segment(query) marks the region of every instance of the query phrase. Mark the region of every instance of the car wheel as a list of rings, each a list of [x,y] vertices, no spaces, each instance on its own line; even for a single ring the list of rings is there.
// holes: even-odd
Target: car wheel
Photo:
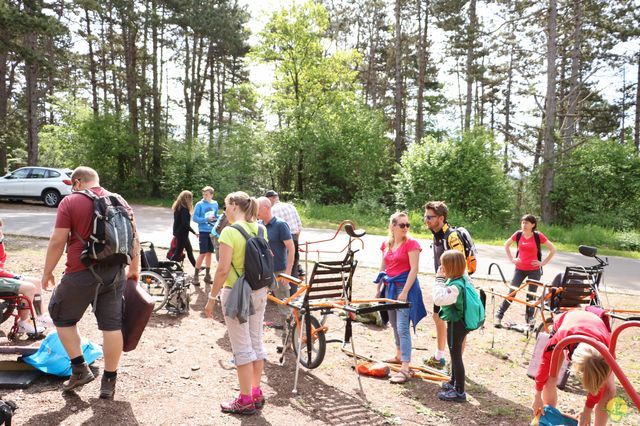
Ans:
[[[61,199],[60,193],[56,190],[48,190],[46,191],[45,191],[42,198],[46,206],[51,207],[57,207]]]

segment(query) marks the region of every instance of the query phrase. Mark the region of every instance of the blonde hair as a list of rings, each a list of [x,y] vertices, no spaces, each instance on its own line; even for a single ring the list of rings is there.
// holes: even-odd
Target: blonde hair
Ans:
[[[591,394],[596,395],[608,378],[609,374],[611,373],[611,369],[604,358],[598,350],[589,344],[583,343],[579,343],[573,352],[571,359],[572,363],[572,369],[576,375],[580,378],[585,389]]]
[[[446,277],[453,279],[463,276],[467,268],[465,257],[463,253],[457,250],[447,250],[440,256],[440,261],[445,270]]]
[[[388,228],[388,233],[389,237],[387,241],[387,250],[390,250],[393,245],[395,241],[392,230],[393,226],[397,224],[399,218],[403,217],[407,217],[408,220],[408,214],[405,212],[401,211],[393,213],[390,217]]]
[[[73,170],[71,177],[71,180],[80,180],[84,182],[93,182],[99,185],[99,177],[97,172],[92,168],[85,166],[80,166]]]
[[[178,195],[172,206],[172,211],[177,211],[180,207],[184,207],[188,209],[191,214],[193,211],[193,196],[191,192],[192,191],[184,190]]]
[[[204,192],[209,192],[212,196],[214,193],[214,188],[210,186],[204,186],[201,191]]]
[[[233,204],[237,205],[240,209],[245,215],[246,221],[251,222],[255,222],[257,218],[258,209],[258,205],[257,200],[253,197],[251,197],[246,193],[242,191],[239,191],[228,194],[225,199],[225,205]]]
[[[2,218],[0,218],[0,227],[3,227],[4,226],[4,222]]]

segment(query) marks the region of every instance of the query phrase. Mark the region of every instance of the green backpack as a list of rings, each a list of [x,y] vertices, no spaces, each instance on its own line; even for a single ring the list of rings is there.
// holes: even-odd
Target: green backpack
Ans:
[[[464,277],[463,300],[463,316],[466,329],[470,331],[483,327],[485,319],[485,309],[486,295],[484,295],[484,291],[480,290],[480,294],[476,290],[466,276]]]

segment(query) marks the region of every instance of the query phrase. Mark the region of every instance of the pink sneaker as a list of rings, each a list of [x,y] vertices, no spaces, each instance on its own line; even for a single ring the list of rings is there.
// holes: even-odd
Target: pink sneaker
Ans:
[[[256,413],[256,407],[253,401],[253,397],[244,397],[249,399],[244,401],[242,395],[237,397],[237,398],[230,402],[225,404],[221,404],[221,411],[224,413],[238,414],[245,415],[251,415]]]
[[[256,409],[262,409],[265,403],[265,399],[263,393],[259,393],[261,394],[255,394],[252,396],[254,405]]]

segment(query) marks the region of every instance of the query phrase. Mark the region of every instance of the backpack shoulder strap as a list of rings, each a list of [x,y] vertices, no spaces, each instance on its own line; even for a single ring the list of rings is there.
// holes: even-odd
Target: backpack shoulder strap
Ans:
[[[537,248],[537,256],[539,261],[543,260],[542,259],[541,246],[541,241],[540,236],[538,231],[534,231],[533,233]]]
[[[522,236],[523,232],[521,231],[517,231],[516,236],[516,244],[518,244]]]
[[[250,237],[250,236],[244,228],[238,224],[234,224],[230,226],[239,231],[243,237],[247,240],[252,237]]]

